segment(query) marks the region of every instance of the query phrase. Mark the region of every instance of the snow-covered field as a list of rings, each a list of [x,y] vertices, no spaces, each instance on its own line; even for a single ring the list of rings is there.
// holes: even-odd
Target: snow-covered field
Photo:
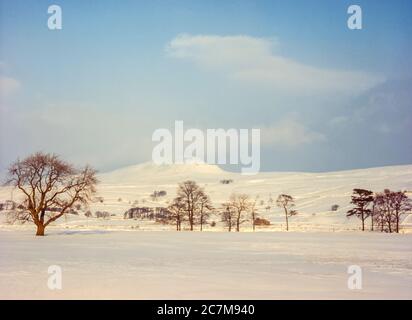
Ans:
[[[380,234],[353,232],[329,233],[324,232],[312,233],[291,232],[239,233],[148,231],[125,232],[54,230],[46,237],[34,238],[33,232],[23,231],[17,232],[2,230],[0,234],[0,299],[29,298],[132,299],[300,299],[351,299],[412,298],[412,235]],[[62,290],[51,290],[47,288],[48,268],[51,264],[62,267]],[[362,267],[362,290],[350,290],[347,285],[349,264]]]
[[[0,222],[0,298],[88,298],[185,299],[267,299],[282,298],[363,299],[397,298],[412,299],[412,216],[408,216],[402,221],[401,234],[359,233],[359,219],[346,219],[352,189],[357,187],[380,191],[387,187],[393,190],[412,190],[412,165],[325,173],[261,173],[255,176],[244,176],[224,171],[216,166],[201,164],[162,166],[142,164],[99,175],[98,195],[102,199],[90,205],[90,211],[104,210],[114,215],[107,219],[86,218],[82,210],[78,216],[68,215],[46,228],[47,237],[34,237],[34,225],[8,225],[3,213]],[[214,227],[206,226],[207,232],[175,232],[172,227],[138,219],[123,219],[123,212],[134,206],[166,206],[175,195],[177,184],[188,179],[194,180],[206,190],[217,209],[233,192],[246,193],[257,200],[260,216],[271,220],[272,226],[258,228],[257,232],[227,233],[216,214],[210,218],[218,224]],[[290,232],[284,232],[284,220],[282,212],[275,205],[274,201],[279,193],[288,193],[295,197],[299,215],[290,219]],[[363,272],[363,289],[350,291],[347,285],[348,275],[347,270],[350,265],[359,265]],[[63,272],[63,290],[50,290],[47,286],[49,265],[59,265]],[[20,199],[17,192],[3,186],[0,190],[0,201]],[[155,201],[149,195],[156,190],[164,190],[168,194]],[[221,179],[233,179],[233,184],[220,184]],[[250,231],[250,223],[246,221],[241,231]],[[338,211],[330,211],[333,204],[339,205]]]

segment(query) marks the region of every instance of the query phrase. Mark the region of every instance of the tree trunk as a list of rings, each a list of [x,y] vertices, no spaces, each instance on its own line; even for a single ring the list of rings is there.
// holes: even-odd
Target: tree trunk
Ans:
[[[399,220],[399,215],[400,214],[396,213],[396,233],[399,233],[399,222],[400,218]]]
[[[287,210],[288,209],[284,208],[285,212],[286,224],[286,230],[287,232],[289,228],[288,227],[288,215]]]
[[[45,228],[43,224],[37,224],[37,229],[36,236],[44,236]]]
[[[362,223],[362,231],[364,231],[365,230],[364,225],[365,220],[363,211],[363,207],[362,209],[361,217]]]
[[[193,217],[193,212],[191,212],[190,219],[190,231],[193,231],[194,218]]]
[[[374,231],[374,222],[373,215],[371,215],[371,231]]]

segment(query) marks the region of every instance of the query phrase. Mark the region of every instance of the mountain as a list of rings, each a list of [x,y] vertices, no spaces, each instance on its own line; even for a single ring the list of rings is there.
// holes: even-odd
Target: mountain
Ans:
[[[146,163],[124,167],[108,173],[104,173],[99,176],[100,180],[105,184],[134,184],[142,182],[147,182],[147,180],[164,182],[172,180],[180,181],[190,179],[194,179],[198,178],[202,179],[206,179],[210,176],[217,176],[226,174],[227,173],[218,166],[199,162],[195,163],[181,164],[166,164],[158,165],[151,162],[146,162]]]

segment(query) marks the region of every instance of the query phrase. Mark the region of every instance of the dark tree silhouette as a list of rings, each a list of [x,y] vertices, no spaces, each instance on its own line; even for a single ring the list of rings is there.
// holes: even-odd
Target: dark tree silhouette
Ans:
[[[353,193],[351,203],[355,205],[355,207],[347,212],[347,216],[349,217],[354,215],[361,219],[362,223],[362,231],[366,230],[365,229],[365,221],[371,214],[371,209],[367,208],[369,204],[373,201],[374,197],[372,191],[363,189],[353,189]]]
[[[75,169],[75,167],[59,158],[59,156],[39,152],[29,156],[23,160],[18,160],[9,167],[7,185],[13,186],[19,189],[23,195],[24,199],[22,204],[29,213],[33,222],[37,227],[36,236],[43,236],[46,228],[50,223],[58,219],[68,212],[77,204],[86,204],[91,200],[94,193],[97,182],[95,170],[88,166],[81,170]]]

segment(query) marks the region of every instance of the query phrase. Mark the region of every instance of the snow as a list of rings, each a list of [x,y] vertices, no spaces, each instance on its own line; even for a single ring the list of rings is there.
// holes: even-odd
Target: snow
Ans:
[[[348,232],[335,233],[317,232],[214,233],[208,232],[137,231],[133,232],[81,231],[53,230],[43,238],[35,238],[32,232],[26,231],[15,232],[0,230],[0,299],[24,298],[52,299],[227,299],[412,299],[412,235]],[[347,269],[349,265],[360,265],[363,273],[362,290],[350,290],[347,285],[348,277]],[[62,267],[62,290],[51,290],[47,288],[48,268],[51,264]]]
[[[350,205],[350,196],[354,187],[381,191],[385,188],[412,191],[412,165],[386,167],[326,173],[270,172],[247,176],[225,171],[217,166],[205,164],[166,165],[162,166],[146,163],[99,174],[98,196],[103,198],[103,202],[97,201],[90,206],[91,211],[107,211],[114,215],[107,219],[86,218],[83,211],[78,215],[66,215],[46,228],[46,237],[35,237],[33,224],[7,225],[4,212],[0,213],[0,299],[24,298],[55,299],[65,298],[186,299],[273,299],[278,298],[351,299],[412,298],[412,215],[406,216],[401,225],[401,234],[385,234],[359,231],[359,219],[345,217]],[[257,200],[260,215],[271,221],[271,226],[259,228],[253,233],[249,222],[243,223],[240,233],[227,233],[217,214],[210,218],[218,224],[214,227],[205,226],[206,232],[176,232],[173,225],[161,225],[154,222],[137,219],[123,219],[123,212],[134,206],[166,206],[175,195],[177,184],[188,179],[194,180],[207,191],[217,209],[233,192],[246,193]],[[279,193],[288,193],[295,197],[299,215],[290,219],[290,232],[284,232],[284,215],[274,202]],[[47,286],[47,268],[51,265],[60,265],[63,271],[63,290],[49,290]],[[363,271],[363,290],[349,290],[347,268],[351,265],[359,265]],[[20,199],[18,191],[0,186],[0,201]],[[149,196],[154,191],[166,190],[168,194],[154,202]],[[232,179],[234,183],[220,184],[221,179]],[[333,204],[339,205],[338,211],[330,211]]]

